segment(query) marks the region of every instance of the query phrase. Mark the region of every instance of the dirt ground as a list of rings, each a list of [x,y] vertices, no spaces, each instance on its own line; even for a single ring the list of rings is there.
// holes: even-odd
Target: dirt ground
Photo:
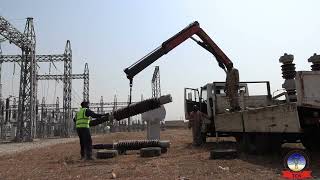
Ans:
[[[44,147],[52,145],[66,143],[78,140],[78,137],[75,137],[71,138],[60,138],[42,139],[34,139],[33,142],[17,143],[7,143],[11,141],[0,142],[0,156],[19,152],[28,150],[33,149]]]
[[[171,146],[167,153],[163,154],[159,157],[147,158],[141,158],[137,151],[132,151],[125,155],[121,155],[112,159],[100,160],[100,159],[89,162],[80,160],[78,141],[53,145],[24,151],[18,153],[0,156],[0,179],[102,179],[110,179],[113,171],[116,175],[118,179],[281,179],[280,174],[283,169],[281,153],[262,156],[241,154],[238,159],[228,160],[209,160],[209,150],[213,147],[215,139],[209,139],[210,142],[200,148],[191,147],[191,134],[190,130],[183,129],[177,130],[170,130],[162,131],[161,139],[171,141]],[[143,139],[146,137],[145,132],[122,132],[120,133],[114,133],[96,137],[93,138],[93,143],[111,143],[118,140],[131,139]],[[320,156],[317,154],[311,154],[311,167],[313,172],[313,176],[320,177]]]

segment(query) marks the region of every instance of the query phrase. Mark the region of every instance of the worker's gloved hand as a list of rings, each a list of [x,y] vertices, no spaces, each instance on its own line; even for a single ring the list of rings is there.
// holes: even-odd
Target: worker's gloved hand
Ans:
[[[108,119],[109,121],[113,121],[114,119],[113,113],[112,112],[108,114]]]
[[[102,118],[98,118],[100,119],[104,122],[108,121],[108,113],[106,114],[104,114],[100,117]]]

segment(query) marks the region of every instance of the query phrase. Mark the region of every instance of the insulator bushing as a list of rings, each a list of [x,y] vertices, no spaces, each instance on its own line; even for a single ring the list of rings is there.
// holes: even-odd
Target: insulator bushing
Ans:
[[[296,75],[295,66],[296,65],[292,63],[290,64],[283,64],[281,67],[282,73],[282,77],[285,79],[294,79]]]
[[[320,71],[320,55],[317,55],[315,52],[314,55],[309,58],[308,61],[309,62],[311,62],[312,63],[311,68],[312,71]]]
[[[282,77],[285,79],[294,79],[296,75],[295,64],[293,62],[294,56],[289,54],[289,56],[286,52],[284,55],[280,57],[279,62],[284,64],[281,67],[282,73]]]
[[[142,148],[151,147],[160,147],[160,141],[158,140],[131,140],[127,141],[120,141],[116,144],[115,148],[120,151],[133,150],[138,150]]]
[[[312,65],[311,66],[311,70],[314,71],[320,71],[320,63],[316,64],[316,63]]]
[[[162,96],[158,98],[153,98],[149,99],[133,104],[132,104],[127,107],[120,109],[116,110],[113,114],[114,118],[117,120],[125,119],[126,118],[139,114],[144,113],[144,112],[158,108],[163,104],[164,104],[168,103],[172,101],[171,95],[165,95],[167,96]]]
[[[121,141],[117,142],[119,143],[105,144],[98,144],[92,145],[92,148],[95,149],[116,149],[121,154],[125,153],[128,150],[138,150],[143,148],[152,147],[160,147],[165,152],[170,146],[170,141],[166,140],[125,140]]]
[[[113,143],[111,144],[96,144],[92,145],[92,148],[95,149],[113,149],[114,146]]]

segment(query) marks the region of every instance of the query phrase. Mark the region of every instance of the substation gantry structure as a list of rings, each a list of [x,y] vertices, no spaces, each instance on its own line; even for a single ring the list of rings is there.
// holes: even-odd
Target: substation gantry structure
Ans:
[[[160,73],[159,66],[156,66],[155,68],[151,82],[152,88],[152,95],[153,99],[155,97],[160,97],[161,95],[160,79]]]
[[[59,135],[62,133],[58,131],[62,130],[61,129],[60,127],[62,123],[61,120],[62,120],[59,105],[59,97],[56,98],[56,103],[52,104],[46,104],[45,97],[43,97],[40,105],[38,102],[38,106],[40,110],[40,114],[37,115],[40,116],[37,126],[37,137],[41,138]]]
[[[101,96],[100,101],[101,102],[95,103],[90,103],[90,109],[97,110],[97,112],[102,114],[106,112],[107,111],[114,111],[118,108],[126,107],[128,106],[128,102],[119,102],[117,101],[117,97],[115,94],[114,99],[114,101],[112,102],[104,102],[103,97],[104,96]]]
[[[36,42],[33,22],[33,18],[27,18],[24,34],[20,32],[14,27],[4,18],[0,15],[0,34],[11,43],[12,43],[19,47],[22,51],[22,55],[0,55],[0,65],[4,62],[20,62],[21,69],[18,107],[18,111],[16,141],[32,141],[33,137],[35,137],[36,121],[36,116],[37,108],[36,110],[37,98],[37,80],[63,80],[63,123],[61,134],[62,137],[70,137],[70,132],[72,120],[71,94],[72,90],[72,79],[84,79],[84,100],[89,100],[89,73],[88,64],[86,64],[84,74],[72,74],[72,51],[70,41],[68,40],[65,47],[65,51],[63,54],[47,55],[35,55],[35,50]],[[38,75],[37,70],[37,62],[48,62],[52,63],[57,62],[64,62],[64,71],[63,75]]]

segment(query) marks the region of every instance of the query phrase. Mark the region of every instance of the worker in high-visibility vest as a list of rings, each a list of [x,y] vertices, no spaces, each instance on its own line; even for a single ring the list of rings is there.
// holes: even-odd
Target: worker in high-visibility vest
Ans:
[[[113,119],[112,114],[113,113],[101,114],[97,114],[90,110],[89,107],[89,102],[83,102],[82,101],[80,110],[77,112],[75,118],[74,116],[74,121],[76,125],[77,134],[78,134],[80,142],[81,152],[80,150],[81,158],[81,159],[90,160],[92,160],[92,141],[90,131],[90,126],[94,126],[105,122]],[[91,120],[91,118],[98,118],[95,120]]]

